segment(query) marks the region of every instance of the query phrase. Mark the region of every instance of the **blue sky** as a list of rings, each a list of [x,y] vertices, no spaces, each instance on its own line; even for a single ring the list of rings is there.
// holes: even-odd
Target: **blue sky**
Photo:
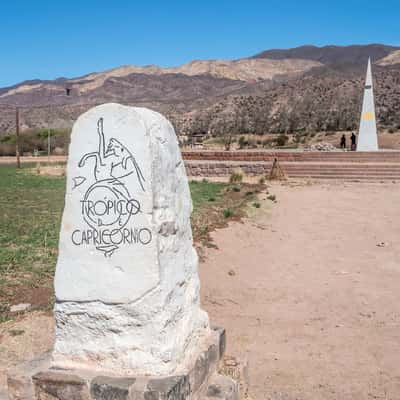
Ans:
[[[71,77],[102,70],[125,64],[174,66],[196,59],[209,59],[218,58],[233,59],[249,56],[266,49],[275,48],[287,48],[305,44],[325,45],[334,43],[338,45],[380,43],[400,45],[400,1],[385,0],[375,1],[366,0],[362,1],[343,0],[331,1],[294,1],[290,0],[270,1],[227,1],[223,0],[173,1],[74,0],[67,1],[61,0],[2,0],[0,7],[1,16],[0,33],[0,88],[28,79],[51,79],[62,76]]]

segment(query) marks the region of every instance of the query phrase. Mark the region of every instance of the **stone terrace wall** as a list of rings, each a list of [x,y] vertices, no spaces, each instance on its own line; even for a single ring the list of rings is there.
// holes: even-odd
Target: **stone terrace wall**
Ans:
[[[241,161],[246,162],[267,161],[272,162],[276,157],[279,161],[286,162],[301,162],[305,161],[328,162],[400,162],[400,151],[357,152],[345,152],[341,151],[329,152],[290,151],[262,151],[258,150],[250,151],[222,151],[199,150],[195,151],[183,151],[182,156],[184,160],[215,161]]]
[[[234,163],[194,161],[185,161],[186,172],[188,176],[195,177],[223,177],[230,176],[231,173],[239,169],[243,171],[246,176],[255,176],[269,174],[272,164],[271,162],[258,162],[242,163],[238,162]]]
[[[343,180],[400,181],[400,162],[351,162],[347,161],[337,162],[291,162],[279,162],[282,169],[288,178],[334,179]],[[195,177],[228,177],[233,172],[239,169],[247,176],[268,176],[272,166],[272,162],[268,161],[252,161],[248,162],[236,161],[220,161],[186,160],[185,165],[188,176]]]

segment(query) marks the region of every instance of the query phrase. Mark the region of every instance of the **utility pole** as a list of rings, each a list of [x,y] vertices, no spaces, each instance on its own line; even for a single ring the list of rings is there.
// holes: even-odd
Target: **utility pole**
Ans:
[[[19,170],[21,168],[20,157],[19,138],[19,109],[17,106],[16,111],[16,165]]]
[[[51,146],[50,139],[50,129],[48,129],[48,164],[50,161],[50,144]]]

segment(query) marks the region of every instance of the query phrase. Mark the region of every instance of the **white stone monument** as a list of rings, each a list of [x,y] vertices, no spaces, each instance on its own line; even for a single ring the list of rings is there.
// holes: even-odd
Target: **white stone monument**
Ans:
[[[162,115],[144,108],[136,108],[115,104],[104,104],[90,110],[79,117],[73,127],[67,168],[67,184],[55,280],[55,301],[56,337],[51,359],[47,362],[45,357],[9,377],[9,388],[15,400],[22,391],[39,399],[49,398],[64,400],[65,394],[74,399],[101,399],[128,398],[134,392],[135,398],[158,399],[197,399],[206,389],[215,375],[216,365],[224,350],[224,330],[210,328],[207,314],[200,307],[198,258],[192,242],[190,219],[192,204],[186,173],[173,127]],[[236,393],[235,383],[225,381],[229,393]]]
[[[94,108],[81,116],[75,124],[72,132],[67,171],[67,189],[60,237],[59,252],[55,281],[55,295],[56,339],[53,357],[55,365],[63,367],[88,367],[127,373],[171,374],[198,345],[200,340],[209,334],[208,317],[200,308],[199,297],[198,258],[193,246],[190,219],[192,204],[186,175],[173,126],[159,114],[143,108],[135,108],[114,104],[106,104]]]
[[[369,58],[367,69],[362,109],[357,145],[357,151],[377,151],[378,149],[377,131],[374,101],[373,86],[371,65],[371,61]]]

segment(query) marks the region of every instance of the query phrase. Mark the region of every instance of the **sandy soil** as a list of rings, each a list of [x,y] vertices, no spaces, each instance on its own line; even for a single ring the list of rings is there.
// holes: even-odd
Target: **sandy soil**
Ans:
[[[30,359],[39,354],[48,350],[52,345],[54,328],[53,319],[50,313],[38,312],[33,312],[21,317],[14,321],[9,321],[0,325],[0,399],[6,398],[5,394],[6,380],[6,369]]]
[[[275,186],[270,189],[277,197],[277,203],[268,202],[245,224],[236,223],[213,235],[219,250],[209,249],[206,254],[207,260],[201,267],[203,302],[213,321],[226,327],[228,334],[228,353],[249,360],[251,395],[258,399],[400,399],[400,254],[399,249],[400,227],[400,192],[397,185],[369,184],[323,185],[290,187]],[[236,272],[232,277],[229,273],[230,269]]]
[[[49,159],[47,156],[40,156],[36,157],[30,156],[21,156],[21,160],[20,158],[21,163],[36,163],[41,162],[39,163],[56,162],[66,162],[67,158],[67,156],[56,156],[52,155]],[[2,156],[0,158],[0,164],[15,164],[16,160],[16,157]]]
[[[400,228],[399,217],[400,191],[398,185],[390,184],[330,184],[309,185],[273,185],[269,192],[277,195],[277,204],[262,196],[260,209],[251,208],[249,219],[242,223],[235,223],[213,234],[218,249],[205,249],[206,260],[200,266],[203,306],[209,313],[213,323],[224,326],[228,334],[228,354],[248,360],[250,376],[250,394],[255,399],[291,400],[298,399],[350,400],[365,399],[400,399],[400,255],[399,248]],[[52,317],[37,313],[31,314],[19,321],[0,325],[0,390],[5,368],[48,348],[52,341]]]

